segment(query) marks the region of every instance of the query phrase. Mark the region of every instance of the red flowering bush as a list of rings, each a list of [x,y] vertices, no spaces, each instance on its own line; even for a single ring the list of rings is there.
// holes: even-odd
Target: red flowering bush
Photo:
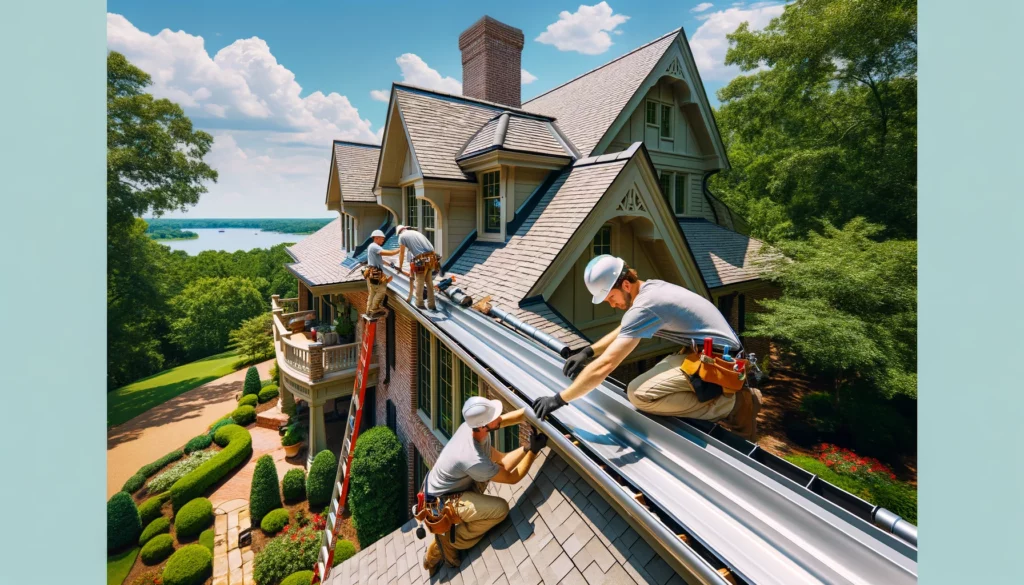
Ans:
[[[313,521],[304,526],[289,524],[277,537],[272,540],[255,556],[253,568],[254,580],[260,585],[271,585],[276,584],[293,573],[309,569],[316,562],[319,552],[321,535],[325,522],[322,518],[317,525],[318,515],[313,515]]]
[[[823,463],[836,473],[850,475],[872,483],[883,482],[887,483],[896,481],[896,477],[890,468],[876,459],[869,457],[862,457],[851,451],[828,443],[817,446],[817,459]]]

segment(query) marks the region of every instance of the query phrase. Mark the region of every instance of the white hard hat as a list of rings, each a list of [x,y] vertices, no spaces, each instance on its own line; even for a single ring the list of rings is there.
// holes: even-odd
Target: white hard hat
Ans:
[[[385,237],[385,236],[384,232],[378,229],[372,232],[371,236],[372,238],[381,237]]]
[[[585,285],[593,296],[592,300],[593,304],[599,304],[605,301],[609,293],[622,274],[626,266],[625,260],[606,254],[602,254],[592,259],[586,266],[584,276]]]
[[[499,417],[503,409],[502,404],[499,400],[492,400],[479,396],[473,396],[466,400],[462,410],[463,418],[467,425],[472,428],[484,427]]]
[[[402,233],[403,230],[407,229],[408,226],[402,225],[401,224],[397,226],[396,233]]]

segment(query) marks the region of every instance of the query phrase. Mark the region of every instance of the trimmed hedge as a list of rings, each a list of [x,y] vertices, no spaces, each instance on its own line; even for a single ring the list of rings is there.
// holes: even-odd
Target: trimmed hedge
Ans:
[[[290,503],[300,502],[306,498],[306,482],[304,469],[299,468],[289,469],[282,481],[282,494],[285,502]]]
[[[258,395],[258,400],[260,404],[265,403],[277,398],[279,394],[279,390],[278,386],[274,384],[271,384],[261,389]]]
[[[168,518],[161,516],[149,523],[143,531],[137,543],[141,546],[143,546],[149,541],[156,536],[163,533],[169,533],[170,527],[170,521]]]
[[[356,530],[360,546],[365,548],[396,529],[404,522],[406,497],[405,490],[406,465],[404,451],[395,433],[385,425],[369,429],[359,436],[353,455],[350,483],[349,501],[352,511],[352,524]]]
[[[221,479],[232,470],[245,462],[252,452],[252,439],[248,430],[236,425],[229,425],[219,428],[213,438],[216,443],[224,447],[215,457],[176,482],[170,489],[171,498],[175,511],[192,500],[203,495],[207,489]]]
[[[214,548],[214,542],[215,532],[213,528],[210,528],[205,530],[200,534],[199,539],[199,543],[207,548],[212,552]]]
[[[332,494],[337,471],[337,462],[333,453],[329,450],[323,450],[316,455],[310,467],[306,483],[306,493],[310,508],[322,506],[329,503]]]
[[[212,439],[214,437],[217,430],[226,425],[235,424],[229,415],[213,423],[210,427],[209,435]]]
[[[180,539],[197,536],[213,522],[213,512],[212,503],[207,498],[199,497],[188,502],[177,512],[174,522],[176,536]]]
[[[134,501],[130,494],[122,491],[113,495],[107,503],[107,545],[108,551],[115,551],[136,544],[143,528],[139,514]]]
[[[208,448],[212,443],[212,439],[209,434],[205,433],[188,440],[184,448],[184,454],[190,454],[194,452]]]
[[[248,394],[241,397],[238,402],[238,406],[250,406],[255,407],[259,403],[258,396],[252,394]]]
[[[201,466],[206,462],[216,457],[218,452],[214,450],[204,450],[202,451],[197,451],[171,466],[168,470],[161,473],[150,479],[146,489],[150,493],[159,493],[167,491],[170,487],[180,479]]]
[[[251,366],[247,369],[243,389],[243,395],[258,395],[259,392],[262,386],[257,368],[255,366]]]
[[[294,573],[283,580],[280,585],[310,585],[313,577],[313,572],[310,570],[305,570]]]
[[[168,534],[158,534],[146,543],[141,550],[140,557],[143,563],[150,566],[158,564],[170,556],[174,551],[174,545],[173,538]]]
[[[332,567],[336,566],[342,562],[352,557],[356,554],[355,546],[351,541],[342,539],[337,541],[335,546]]]
[[[266,513],[260,523],[260,527],[264,533],[271,535],[275,534],[284,528],[290,521],[289,511],[283,508],[279,508]]]
[[[168,464],[181,458],[185,453],[181,450],[177,450],[171,452],[157,460],[142,467],[132,476],[126,481],[121,490],[132,494],[142,488],[146,480]]]
[[[237,425],[243,426],[247,426],[255,422],[256,418],[255,408],[252,406],[240,406],[233,411],[230,416]]]
[[[165,491],[146,499],[138,508],[142,525],[148,525],[162,514],[161,510],[162,506],[170,497],[170,493]]]
[[[268,454],[260,457],[257,461],[253,474],[250,492],[250,500],[249,507],[252,524],[259,525],[266,514],[282,506],[280,489],[276,466],[272,457]]]
[[[202,585],[212,574],[212,553],[204,546],[197,544],[191,544],[178,549],[169,559],[163,571],[162,576],[164,585]]]

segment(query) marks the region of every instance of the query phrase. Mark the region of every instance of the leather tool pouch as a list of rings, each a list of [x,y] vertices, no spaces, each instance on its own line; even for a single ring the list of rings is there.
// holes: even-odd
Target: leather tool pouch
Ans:
[[[724,393],[732,394],[742,389],[745,382],[745,375],[733,369],[736,362],[729,362],[718,358],[688,353],[685,358],[680,368],[688,377],[700,402],[705,402],[716,398]]]

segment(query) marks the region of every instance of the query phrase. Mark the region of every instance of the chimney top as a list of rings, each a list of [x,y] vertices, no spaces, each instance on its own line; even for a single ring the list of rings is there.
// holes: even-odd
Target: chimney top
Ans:
[[[521,30],[498,21],[488,16],[483,16],[459,36],[459,48],[462,53],[463,73],[463,94],[469,97],[485,100],[517,108],[521,107],[521,54],[524,43],[524,36]]]

